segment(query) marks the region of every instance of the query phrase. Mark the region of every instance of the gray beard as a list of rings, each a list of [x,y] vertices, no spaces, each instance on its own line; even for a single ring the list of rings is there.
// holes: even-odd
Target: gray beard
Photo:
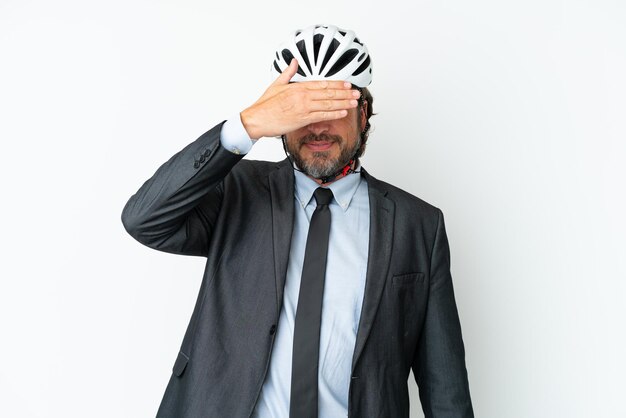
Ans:
[[[286,140],[286,147],[293,160],[298,167],[307,174],[315,178],[321,178],[328,177],[336,173],[345,167],[357,151],[360,145],[360,141],[356,142],[353,148],[349,149],[343,146],[345,142],[341,136],[323,134],[318,136],[311,134],[299,139],[297,149],[293,149]],[[313,152],[312,157],[309,161],[303,160],[298,151],[305,143],[316,141],[330,141],[338,143],[341,151],[338,157],[334,158],[330,157],[330,151],[319,151]]]

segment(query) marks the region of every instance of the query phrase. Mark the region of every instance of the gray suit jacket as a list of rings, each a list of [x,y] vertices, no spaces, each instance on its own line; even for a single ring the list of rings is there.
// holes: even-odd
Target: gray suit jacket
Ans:
[[[250,416],[258,399],[267,372],[282,302],[294,215],[294,171],[287,160],[278,163],[244,160],[220,146],[220,123],[177,153],[159,168],[128,201],[122,212],[123,225],[131,236],[150,248],[171,253],[207,257],[207,263],[197,300],[157,416],[161,418],[246,418]],[[364,299],[353,357],[348,416],[352,418],[404,418],[409,416],[408,374],[413,367],[426,417],[443,418],[473,417],[464,357],[464,349],[449,267],[449,249],[441,211],[416,197],[376,179],[363,170],[369,189],[371,220],[369,252]]]

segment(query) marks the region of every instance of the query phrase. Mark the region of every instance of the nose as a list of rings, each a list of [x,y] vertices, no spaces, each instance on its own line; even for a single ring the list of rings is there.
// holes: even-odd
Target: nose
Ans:
[[[306,126],[306,129],[312,133],[316,135],[319,135],[323,133],[327,133],[328,132],[330,128],[330,124],[327,122],[321,121],[323,122],[320,122],[312,123]]]

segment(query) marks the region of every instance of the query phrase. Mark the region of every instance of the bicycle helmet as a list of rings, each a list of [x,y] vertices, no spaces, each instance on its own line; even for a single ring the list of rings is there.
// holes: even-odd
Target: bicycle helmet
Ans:
[[[372,79],[372,66],[369,54],[365,45],[358,39],[353,31],[341,29],[331,25],[314,25],[301,30],[296,30],[288,41],[278,47],[271,70],[274,79],[285,70],[293,58],[297,59],[299,66],[298,71],[291,80],[297,82],[317,80],[342,80],[350,82],[354,85],[362,88],[368,86]]]

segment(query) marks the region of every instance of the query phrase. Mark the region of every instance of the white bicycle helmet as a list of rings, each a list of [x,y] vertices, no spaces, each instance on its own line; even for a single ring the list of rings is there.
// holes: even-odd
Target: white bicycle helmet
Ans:
[[[331,25],[314,25],[301,30],[296,30],[288,41],[280,46],[276,52],[276,58],[273,63],[271,71],[274,79],[288,67],[291,59],[296,58],[299,64],[298,71],[291,80],[297,82],[317,80],[345,80],[361,88],[370,85],[372,78],[372,67],[370,57],[366,46],[358,39],[353,31],[341,29]]]

